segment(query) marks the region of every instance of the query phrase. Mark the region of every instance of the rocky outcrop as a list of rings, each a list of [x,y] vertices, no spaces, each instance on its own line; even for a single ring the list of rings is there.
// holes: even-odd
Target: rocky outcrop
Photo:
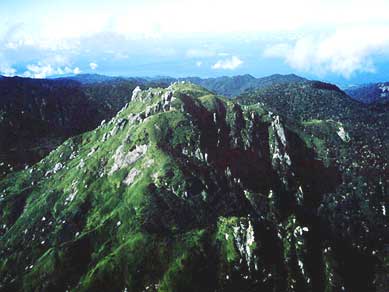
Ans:
[[[338,136],[342,139],[343,142],[347,142],[346,143],[350,141],[350,139],[349,135],[345,130],[343,126],[340,126],[338,131],[337,132]]]
[[[124,145],[120,145],[116,151],[113,158],[114,159],[113,164],[109,173],[111,174],[118,170],[131,166],[133,164],[139,159],[143,156],[144,156],[147,150],[148,146],[146,145],[136,145],[135,149],[126,153],[124,149],[125,147]]]

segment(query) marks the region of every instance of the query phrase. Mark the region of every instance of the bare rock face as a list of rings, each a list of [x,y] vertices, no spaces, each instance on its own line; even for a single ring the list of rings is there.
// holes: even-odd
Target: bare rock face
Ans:
[[[247,264],[249,272],[253,267],[257,269],[256,257],[254,253],[255,243],[255,238],[254,229],[252,224],[250,220],[245,218],[237,223],[237,225],[233,227],[233,231],[234,239],[236,246],[239,251],[241,257]]]
[[[131,100],[136,101],[137,101],[141,100],[141,96],[140,94],[142,91],[140,87],[138,85],[133,91],[132,93]]]
[[[286,136],[285,134],[285,130],[283,126],[280,122],[280,119],[278,115],[274,116],[271,124],[272,134],[272,138],[270,144],[270,150],[272,158],[272,163],[273,167],[278,173],[282,179],[283,183],[287,186],[288,184],[287,176],[294,176],[292,169],[291,171],[291,166],[292,162],[287,150],[288,149]]]
[[[145,145],[137,145],[135,149],[126,153],[124,149],[125,147],[124,145],[120,145],[117,149],[114,155],[114,162],[109,173],[111,174],[120,169],[128,167],[135,163],[135,162],[143,156],[144,156],[149,146]]]
[[[348,133],[346,131],[343,126],[340,126],[337,132],[338,136],[342,139],[342,141],[347,143],[348,142],[350,141],[350,137]]]
[[[140,172],[135,168],[131,169],[127,176],[123,182],[123,183],[127,185],[131,185],[134,181]]]

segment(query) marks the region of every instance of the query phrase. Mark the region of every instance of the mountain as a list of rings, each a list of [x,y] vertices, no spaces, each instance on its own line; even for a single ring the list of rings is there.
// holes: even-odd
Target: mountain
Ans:
[[[389,101],[389,81],[384,83],[377,83],[365,84],[351,87],[345,90],[346,93],[354,99],[367,104],[383,101]]]
[[[387,263],[389,253],[388,219],[386,211],[389,206],[389,201],[387,196],[389,188],[389,171],[388,167],[389,153],[389,103],[375,104],[368,105],[354,100],[334,85],[315,81],[309,81],[297,84],[280,84],[246,93],[237,98],[238,102],[244,106],[261,105],[268,110],[289,120],[289,124],[297,123],[303,126],[303,131],[309,138],[313,147],[322,159],[330,163],[334,163],[342,174],[342,184],[339,188],[337,196],[328,200],[333,200],[332,204],[336,205],[336,211],[328,211],[329,216],[333,217],[332,222],[340,237],[353,238],[351,246],[368,250],[369,240],[377,240],[378,246],[377,250],[371,253],[382,255],[381,262]],[[389,283],[387,276],[380,289],[364,289],[356,287],[350,291],[386,291]],[[343,147],[339,143],[338,136],[348,147]],[[331,138],[327,135],[332,132],[337,134]],[[388,267],[386,263],[385,273],[389,275]]]
[[[79,75],[70,76],[66,77],[56,78],[56,80],[73,80],[79,82],[83,84],[89,84],[105,82],[120,80],[124,80],[124,78],[118,77],[109,76],[97,74],[77,74]]]
[[[352,99],[344,92],[335,85],[318,81],[306,81],[298,83],[292,83],[276,84],[262,88],[245,92],[236,98],[239,103],[246,104],[251,104],[259,102],[281,113],[285,116],[291,119],[295,119],[302,121],[313,118],[322,119],[331,118],[336,119],[345,119],[353,116],[353,112],[360,110],[364,111],[366,107],[359,102]]]
[[[285,75],[276,74],[269,76],[260,78],[256,78],[248,74],[244,75],[229,77],[222,77],[202,79],[197,77],[179,78],[178,81],[188,81],[201,86],[218,94],[229,97],[233,97],[243,93],[245,91],[251,89],[260,88],[268,86],[279,83],[292,83],[305,81],[306,79],[293,74]]]
[[[32,79],[15,77],[11,78],[5,77],[0,80],[0,135],[5,138],[0,140],[0,176],[14,169],[19,169],[27,164],[32,164],[38,161],[48,153],[59,145],[67,138],[95,128],[103,120],[112,118],[117,112],[128,100],[133,89],[139,84],[135,82],[118,78],[102,78],[98,83],[96,78],[82,77],[49,80],[45,79]],[[84,79],[83,83],[79,83],[78,79]]]
[[[72,77],[65,78],[73,80],[83,83],[95,83],[105,81],[110,81],[119,79],[133,81],[139,84],[145,84],[154,82],[160,85],[168,85],[174,82],[186,81],[203,87],[213,92],[224,96],[231,97],[237,96],[247,90],[264,87],[279,83],[293,83],[306,81],[306,79],[293,74],[283,75],[279,74],[258,78],[256,78],[248,74],[229,77],[226,76],[213,78],[186,77],[180,78],[175,78],[166,76],[148,77],[113,77],[95,74],[82,74]]]
[[[205,89],[189,83],[179,82],[168,87],[143,90],[135,88],[130,101],[108,122],[104,122],[94,130],[69,139],[34,166],[8,175],[0,181],[0,219],[2,223],[0,231],[0,291],[300,291],[386,291],[389,267],[387,214],[387,173],[377,169],[375,178],[365,177],[364,169],[349,182],[349,174],[356,171],[365,159],[376,160],[368,146],[351,168],[343,169],[347,161],[355,157],[351,146],[358,138],[358,132],[348,132],[351,126],[338,120],[299,119],[300,109],[309,109],[309,103],[327,101],[344,101],[356,108],[360,106],[331,85],[316,83],[274,85],[286,94],[279,96],[287,106],[294,107],[293,99],[301,99],[302,107],[290,111],[281,106],[282,116],[268,110],[270,105],[260,104],[258,91],[239,99],[240,103],[217,96]],[[334,144],[339,153],[332,153]],[[294,88],[294,97],[288,94]]]
[[[345,163],[344,167],[352,169],[351,173],[356,176],[358,171],[364,172],[365,176],[380,177],[384,181],[388,180],[387,162],[389,155],[389,116],[388,105],[368,105],[355,101],[334,85],[316,81],[308,81],[303,83],[285,84],[277,84],[273,86],[253,91],[243,94],[236,99],[239,103],[246,106],[259,103],[269,110],[278,114],[290,120],[305,125],[307,131],[313,131],[313,135],[317,131],[327,131],[326,127],[339,126],[339,135],[350,141],[347,152],[350,160],[348,162],[337,149],[338,145],[334,144],[328,149],[324,149],[329,157],[333,157]],[[326,148],[331,145],[321,145]]]
[[[161,78],[162,82],[164,78],[161,77],[152,78],[142,77],[119,77],[96,74],[80,74],[72,76],[57,78],[54,80],[73,80],[85,85],[102,83],[103,84],[112,84],[124,82],[128,81],[133,82],[140,85],[147,85],[154,84],[154,80],[158,81]],[[172,81],[162,83],[169,85]]]
[[[230,97],[237,95],[249,88],[255,87],[258,84],[257,79],[252,76],[247,74],[247,75],[236,76],[230,77],[223,77],[203,79],[195,78],[187,78],[186,80],[194,83],[204,87],[218,94]]]

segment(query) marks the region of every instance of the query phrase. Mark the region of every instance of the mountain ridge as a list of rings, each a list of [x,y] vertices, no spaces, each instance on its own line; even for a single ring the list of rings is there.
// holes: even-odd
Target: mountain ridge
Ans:
[[[178,80],[167,77],[145,78],[129,77],[113,77],[96,74],[81,74],[76,76],[47,79],[38,79],[19,77],[4,77],[0,79],[0,134],[9,139],[0,141],[0,175],[7,173],[13,169],[17,169],[36,162],[70,136],[76,135],[96,127],[102,120],[111,118],[127,101],[129,93],[138,85],[144,88],[150,86],[159,86],[166,87]],[[230,78],[225,76],[220,79],[203,79],[191,77],[186,79],[195,81],[199,83],[208,82],[221,82],[222,90],[208,83],[208,87],[220,94],[232,90],[229,83],[233,83],[237,92],[242,91],[240,79],[249,80],[253,86],[252,81],[263,80],[247,75]],[[273,75],[262,79],[269,83],[280,77],[284,82],[289,78],[301,78],[296,76]]]
[[[98,81],[118,79],[133,80],[143,83],[149,81],[162,83],[168,85],[174,82],[181,81],[188,81],[201,86],[221,95],[231,97],[238,95],[249,89],[264,87],[276,83],[280,83],[301,82],[306,80],[305,78],[292,74],[288,74],[284,75],[280,74],[275,74],[257,78],[249,74],[230,76],[213,77],[209,78],[191,77],[181,77],[175,78],[167,76],[145,77],[115,77],[93,74],[80,74],[70,78],[82,82],[89,82],[92,80],[98,80]]]

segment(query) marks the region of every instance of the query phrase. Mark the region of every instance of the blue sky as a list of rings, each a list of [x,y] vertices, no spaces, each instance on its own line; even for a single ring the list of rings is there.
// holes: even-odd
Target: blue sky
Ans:
[[[367,82],[389,80],[389,0],[362,0],[296,0],[292,1],[276,0],[243,0],[237,1],[223,0],[165,0],[119,1],[31,0],[1,0],[0,5],[0,74],[10,76],[15,75],[40,78],[83,73],[93,73],[130,76],[152,76],[159,75],[208,77],[226,75],[249,74],[261,76],[277,73],[295,73],[310,78],[327,80],[343,85]]]

